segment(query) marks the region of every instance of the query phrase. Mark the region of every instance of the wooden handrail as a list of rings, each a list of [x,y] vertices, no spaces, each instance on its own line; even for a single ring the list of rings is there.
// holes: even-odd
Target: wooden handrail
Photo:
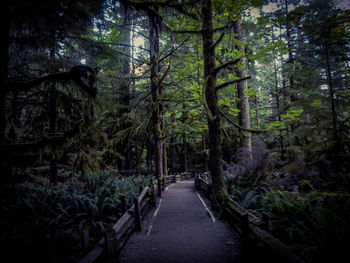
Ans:
[[[147,186],[148,187],[145,187],[137,199],[138,199],[138,202],[141,202],[144,198],[146,194],[147,194],[149,189],[151,188]]]
[[[111,240],[114,242],[124,243],[126,240],[125,236],[131,228],[135,224],[135,215],[142,219],[142,215],[141,211],[150,203],[154,206],[156,205],[156,193],[158,190],[160,194],[162,190],[161,180],[151,180],[150,186],[148,186],[143,189],[138,197],[134,199],[134,204],[128,209],[124,209],[126,210],[124,213],[113,226],[111,230],[113,233],[106,233],[106,237],[99,240],[99,241],[78,263],[89,263],[93,262],[102,255],[105,250],[109,247],[114,247],[106,244],[106,240],[112,236]],[[169,180],[174,178],[174,175],[169,175],[163,178]],[[135,202],[137,202],[138,208],[139,206],[139,211],[135,211]],[[115,246],[119,250],[122,246],[121,244]],[[112,254],[107,251],[108,256]],[[126,204],[125,199],[124,201],[124,207]],[[167,180],[164,180],[165,184],[167,183]],[[140,222],[136,222],[138,225]]]
[[[226,211],[230,218],[231,223],[233,223],[241,236],[243,242],[247,242],[247,237],[248,239],[250,233],[266,247],[273,251],[275,254],[286,262],[291,263],[301,263],[305,262],[295,254],[290,247],[286,245],[281,241],[265,230],[261,227],[267,227],[265,222],[256,216],[251,213],[236,202],[231,198],[227,198],[227,199],[222,210]],[[206,191],[210,188],[210,184],[200,175],[196,175],[195,180],[195,186],[200,189],[204,189]],[[265,217],[264,221],[268,220]]]

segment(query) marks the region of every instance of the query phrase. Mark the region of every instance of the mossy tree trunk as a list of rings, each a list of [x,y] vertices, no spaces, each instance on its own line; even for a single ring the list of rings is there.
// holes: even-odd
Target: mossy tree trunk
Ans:
[[[122,119],[121,120],[121,130],[126,129],[131,126],[126,115],[130,112],[130,87],[131,83],[130,74],[130,52],[130,44],[131,36],[130,29],[132,21],[129,5],[121,4],[123,19],[124,17],[124,28],[121,34],[121,41],[124,46],[122,46],[122,53],[127,55],[121,57],[121,63],[120,74],[122,78],[119,89],[118,108],[119,106],[119,115]],[[128,134],[126,138],[117,144],[117,150],[125,159],[118,158],[117,163],[118,169],[122,170],[126,169],[130,169],[131,162],[130,139],[131,139]]]
[[[221,202],[227,195],[227,190],[224,181],[222,162],[222,144],[220,121],[220,112],[218,106],[218,102],[216,85],[215,62],[215,49],[213,41],[214,31],[213,33],[212,16],[213,12],[212,7],[212,0],[201,0],[202,20],[203,55],[204,59],[204,88],[206,103],[208,107],[209,148],[209,166],[212,182],[212,190],[217,202]]]
[[[239,115],[239,125],[246,129],[250,129],[250,115],[249,98],[245,93],[248,88],[247,80],[244,80],[237,83],[237,96],[239,100],[237,105],[239,110],[240,110]],[[252,160],[252,146],[251,133],[247,131],[241,131],[242,136],[241,137],[241,142],[242,146],[245,150],[247,152],[247,156]],[[237,40],[241,43],[244,43],[244,36],[240,21],[234,21],[234,30],[237,36]],[[242,58],[239,63],[240,63],[240,67],[236,71],[237,76],[241,79],[244,79],[246,76],[246,59]],[[243,54],[245,53],[245,47],[241,45],[237,45],[237,49]]]
[[[49,89],[49,131],[50,133],[54,133],[56,132],[57,112],[57,93],[56,89],[55,84],[51,83],[48,84],[52,86],[50,86]],[[52,184],[56,183],[57,177],[57,162],[56,157],[57,159],[57,155],[56,153],[57,149],[55,146],[51,146],[50,161],[50,183]]]
[[[150,55],[151,72],[150,79],[151,79],[150,88],[152,103],[152,114],[153,130],[155,149],[155,176],[160,179],[163,175],[163,149],[162,140],[161,117],[161,107],[159,97],[160,99],[161,89],[159,81],[159,51],[160,17],[158,13],[158,9],[155,5],[147,9],[149,20],[149,33]]]
[[[186,105],[184,100],[182,103],[182,120],[181,120],[183,124],[184,128],[182,138],[183,157],[183,172],[187,172],[188,168],[188,164],[187,149],[187,143],[186,126],[187,114],[186,109]]]
[[[0,42],[0,134],[0,143],[4,143],[5,133],[5,129],[6,125],[5,120],[5,103],[7,91],[7,86],[6,84],[8,80],[8,67],[9,57],[8,52],[10,40],[9,35],[10,28],[9,13],[9,8],[6,0],[1,6],[2,10],[4,10],[2,17],[0,20],[0,26],[2,34],[2,39]]]

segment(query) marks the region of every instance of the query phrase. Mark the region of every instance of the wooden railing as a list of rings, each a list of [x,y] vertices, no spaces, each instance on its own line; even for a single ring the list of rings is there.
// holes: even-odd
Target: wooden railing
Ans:
[[[169,175],[155,181],[151,180],[150,185],[141,190],[141,194],[133,200],[133,204],[128,210],[127,207],[125,195],[120,198],[122,209],[124,213],[114,225],[112,228],[106,231],[103,238],[89,250],[90,246],[89,241],[89,229],[87,228],[82,231],[82,242],[84,250],[88,253],[78,262],[80,263],[90,263],[103,256],[110,258],[118,255],[130,236],[135,231],[141,231],[142,227],[141,221],[144,216],[150,207],[156,207],[156,196],[161,196],[163,190],[165,190],[167,185],[190,177],[192,175],[185,173],[176,173],[178,174]]]
[[[282,262],[291,263],[301,263],[305,262],[295,254],[290,247],[286,245],[275,237],[269,232],[271,226],[269,217],[264,213],[261,218],[259,218],[248,211],[230,198],[227,198],[224,203],[222,208],[227,221],[238,235],[239,235],[241,240],[243,253],[245,253],[250,244],[255,243],[259,243],[263,245],[264,249],[269,251],[271,256]],[[195,187],[200,190],[202,190],[211,200],[211,185],[206,175],[201,175],[197,174],[195,178]]]

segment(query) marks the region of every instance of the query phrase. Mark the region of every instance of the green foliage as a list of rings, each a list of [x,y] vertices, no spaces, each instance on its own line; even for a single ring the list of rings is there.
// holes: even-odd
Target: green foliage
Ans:
[[[286,127],[285,123],[284,123],[280,121],[276,121],[272,122],[266,125],[266,130],[270,131],[277,130],[282,130],[286,129]]]
[[[79,246],[80,242],[80,231],[85,227],[90,227],[91,242],[97,242],[102,237],[105,230],[113,225],[121,215],[120,199],[121,195],[125,195],[129,208],[132,204],[132,199],[140,194],[140,188],[148,185],[150,181],[150,177],[134,176],[123,178],[116,178],[109,173],[105,172],[98,173],[90,173],[79,179],[72,179],[69,185],[65,184],[59,184],[51,187],[24,183],[17,188],[15,193],[8,193],[17,195],[17,198],[13,199],[11,203],[7,201],[2,201],[2,206],[6,211],[2,210],[4,217],[3,223],[6,227],[6,231],[3,231],[1,238],[5,239],[11,244],[16,241],[24,249],[32,249],[31,255],[36,253],[40,254],[36,247],[33,247],[29,244],[36,244],[40,245],[40,251],[45,250],[52,252],[48,261],[55,259],[55,260],[64,261],[74,254],[78,256],[82,251]],[[79,251],[77,255],[75,251]]]
[[[291,122],[300,120],[299,116],[300,116],[303,111],[303,109],[299,108],[301,109],[292,109],[288,110],[286,114],[282,114],[281,117],[287,122]]]
[[[318,110],[323,109],[324,107],[322,104],[322,100],[320,99],[315,99],[311,104],[312,107]]]

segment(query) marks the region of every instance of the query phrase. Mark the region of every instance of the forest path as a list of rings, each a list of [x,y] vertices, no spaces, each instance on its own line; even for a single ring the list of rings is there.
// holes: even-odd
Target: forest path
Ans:
[[[166,190],[158,201],[157,208],[150,212],[142,223],[143,230],[132,235],[119,256],[119,262],[124,263],[158,263],[162,262],[167,263],[182,263],[191,262],[211,263],[240,262],[239,258],[240,254],[239,241],[230,229],[220,220],[216,220],[196,190],[193,181],[182,181],[168,186]]]

